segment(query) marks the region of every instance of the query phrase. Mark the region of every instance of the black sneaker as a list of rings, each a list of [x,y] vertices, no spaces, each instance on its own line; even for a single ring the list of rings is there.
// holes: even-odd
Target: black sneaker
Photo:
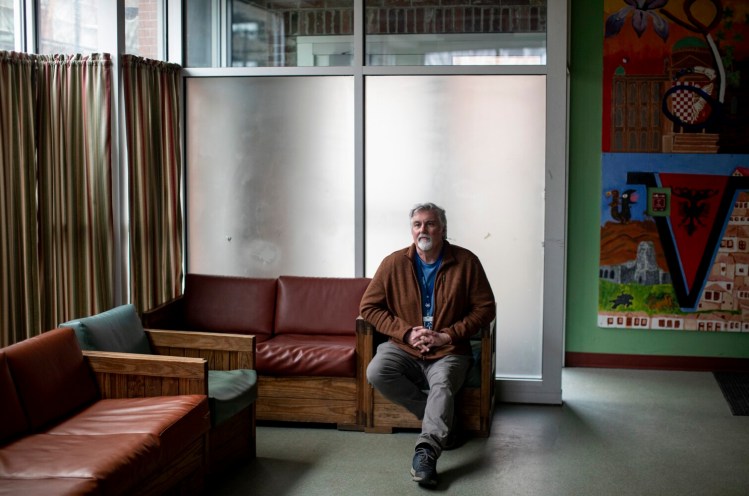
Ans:
[[[437,483],[437,477],[436,466],[437,458],[435,452],[432,447],[427,444],[422,443],[416,447],[411,470],[412,479],[421,486],[434,487]]]

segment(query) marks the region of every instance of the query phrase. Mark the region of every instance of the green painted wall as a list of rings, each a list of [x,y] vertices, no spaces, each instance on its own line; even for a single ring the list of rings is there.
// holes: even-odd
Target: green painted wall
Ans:
[[[569,187],[568,204],[568,237],[566,350],[571,352],[749,358],[749,334],[605,329],[597,327],[597,306],[600,214],[599,209],[601,154],[601,111],[603,35],[603,0],[571,0],[571,62]]]

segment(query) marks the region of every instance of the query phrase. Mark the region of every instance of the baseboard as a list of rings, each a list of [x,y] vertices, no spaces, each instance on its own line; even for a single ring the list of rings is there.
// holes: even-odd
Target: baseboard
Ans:
[[[565,352],[565,367],[574,367],[613,368],[660,370],[698,371],[749,371],[749,358],[704,357],[682,356],[639,355],[577,352]]]

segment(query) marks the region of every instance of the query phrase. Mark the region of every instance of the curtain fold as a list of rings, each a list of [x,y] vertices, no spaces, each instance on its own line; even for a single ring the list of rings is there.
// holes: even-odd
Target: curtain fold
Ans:
[[[37,108],[38,124],[37,135],[39,251],[42,312],[42,330],[49,329],[66,320],[107,310],[113,305],[114,247],[111,177],[111,60],[108,54],[85,55],[37,55]]]
[[[182,159],[180,133],[181,70],[179,65],[146,59],[131,55],[124,55],[122,61],[129,191],[130,277],[130,301],[142,312],[181,294],[182,280],[183,226],[180,201]]]
[[[0,283],[0,340],[4,346],[41,333],[72,317],[103,311],[113,305],[113,225],[111,183],[111,114],[110,97],[111,63],[106,54],[45,56],[0,52],[0,214],[1,231],[0,262],[3,277]]]
[[[39,262],[36,249],[37,245],[35,139],[34,128],[35,124],[33,78],[34,57],[30,55],[12,52],[0,52],[0,346],[5,346],[38,334],[43,330],[39,293]]]

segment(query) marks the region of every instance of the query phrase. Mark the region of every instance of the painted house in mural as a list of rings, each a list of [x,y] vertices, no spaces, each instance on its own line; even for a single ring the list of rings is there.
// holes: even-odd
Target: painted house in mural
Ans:
[[[735,313],[723,318],[727,322],[737,321],[749,318],[749,192],[739,192],[734,203],[734,208],[730,216],[702,295],[698,305],[698,311],[726,311]],[[746,174],[746,169],[737,169],[733,175],[742,175]]]

